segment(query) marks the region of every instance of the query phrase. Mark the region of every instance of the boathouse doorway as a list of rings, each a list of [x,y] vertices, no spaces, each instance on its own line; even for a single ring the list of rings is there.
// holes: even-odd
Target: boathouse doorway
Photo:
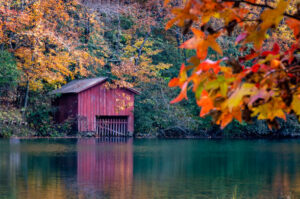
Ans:
[[[98,136],[103,137],[114,137],[127,136],[128,134],[128,116],[96,116],[96,132]]]

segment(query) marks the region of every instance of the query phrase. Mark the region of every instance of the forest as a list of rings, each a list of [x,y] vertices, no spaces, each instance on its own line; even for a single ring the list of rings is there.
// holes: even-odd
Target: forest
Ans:
[[[300,136],[300,38],[300,2],[296,0],[201,0],[80,0],[0,0],[0,137],[21,136],[50,136],[54,137],[74,135],[71,120],[60,124],[55,123],[53,118],[57,110],[52,106],[53,97],[48,93],[75,79],[81,79],[89,77],[108,77],[110,86],[136,88],[141,94],[135,96],[134,116],[136,137],[206,137],[213,138],[232,137],[236,138],[291,137]]]

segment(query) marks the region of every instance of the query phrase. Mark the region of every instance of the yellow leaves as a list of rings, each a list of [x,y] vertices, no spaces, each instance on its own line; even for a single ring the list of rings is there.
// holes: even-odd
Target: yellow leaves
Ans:
[[[292,110],[296,113],[296,115],[300,116],[300,95],[298,94],[294,94],[293,99],[291,106]]]
[[[279,118],[286,119],[285,113],[284,113],[283,109],[287,107],[286,106],[282,100],[281,98],[272,98],[270,101],[257,107],[252,108],[253,111],[252,116],[258,116],[258,119],[261,120],[268,120],[272,121],[273,120],[277,117]]]
[[[30,90],[35,90],[33,91],[39,90],[43,88],[43,84],[40,80],[34,81],[35,80],[30,80],[29,82],[29,86]]]
[[[180,46],[181,48],[192,49],[196,49],[198,59],[205,59],[207,56],[207,52],[209,47],[221,55],[222,55],[222,51],[220,46],[219,45],[216,41],[216,39],[220,34],[218,33],[214,34],[210,34],[206,36],[205,33],[197,29],[193,28],[192,27],[193,34],[194,32],[194,37],[190,39],[184,43]]]
[[[259,49],[261,46],[263,42],[266,38],[267,37],[266,32],[267,31],[262,29],[258,31],[254,31],[250,33],[246,39],[247,42],[253,42],[256,49]]]
[[[171,66],[171,64],[160,63],[155,66],[155,67],[157,71],[169,69]]]
[[[120,57],[121,61],[122,61],[120,65],[112,65],[112,74],[116,76],[120,79],[119,83],[123,85],[124,83],[129,84],[132,86],[137,84],[140,82],[148,82],[155,81],[159,75],[160,71],[165,70],[171,67],[171,64],[159,63],[153,64],[152,57],[154,55],[156,55],[162,51],[157,49],[153,46],[154,42],[153,40],[146,37],[140,37],[136,38],[131,34],[122,34],[126,39],[126,45],[122,49],[122,53]],[[134,82],[132,80],[134,76]]]
[[[250,83],[243,83],[241,87],[234,91],[234,92],[228,99],[226,103],[226,107],[227,106],[229,110],[233,110],[233,108],[240,107],[242,106],[243,102],[243,98],[246,96],[253,94],[255,87],[255,85]]]
[[[8,2],[4,8],[0,2],[0,15],[3,17],[0,21],[0,41],[12,47],[12,43],[18,42],[15,48],[10,50],[14,53],[17,58],[18,64],[18,68],[22,70],[24,74],[24,80],[29,79],[33,82],[31,88],[36,89],[40,88],[42,84],[35,83],[45,81],[51,84],[59,82],[64,82],[66,77],[74,78],[75,73],[85,76],[89,74],[87,66],[97,67],[103,65],[104,61],[93,56],[86,49],[82,50],[77,50],[80,43],[79,38],[82,29],[79,29],[77,24],[72,19],[69,14],[71,10],[81,13],[86,12],[82,8],[76,7],[77,3],[73,0],[69,1],[57,0],[51,0],[43,1],[39,0],[31,3],[22,5],[22,10],[10,5],[14,2]],[[85,13],[83,17],[89,17],[90,13]],[[72,70],[68,67],[72,64]],[[13,35],[13,39],[10,39],[11,35]]]
[[[276,8],[274,9],[265,9],[261,15],[262,24],[261,22],[260,27],[262,30],[266,30],[271,27],[277,27],[282,19],[283,19],[283,15],[289,4],[290,0],[280,0]]]
[[[260,48],[263,42],[267,37],[267,30],[270,28],[274,28],[278,27],[278,26],[284,15],[283,15],[289,4],[290,0],[280,0],[276,8],[274,9],[266,8],[262,13],[260,16],[261,24],[259,25],[257,30],[251,32],[246,39],[246,41],[250,42],[254,42],[254,46],[258,49]]]

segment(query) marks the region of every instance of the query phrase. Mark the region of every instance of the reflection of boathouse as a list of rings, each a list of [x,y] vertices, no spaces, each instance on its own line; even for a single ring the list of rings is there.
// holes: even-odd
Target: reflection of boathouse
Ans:
[[[122,136],[127,135],[128,132],[133,134],[134,126],[134,118],[133,114],[134,104],[134,95],[139,93],[135,90],[130,88],[108,88],[105,84],[107,78],[103,78],[94,78],[79,80],[74,80],[60,88],[50,93],[53,94],[61,94],[61,96],[56,99],[54,104],[57,106],[58,110],[55,117],[56,121],[60,123],[70,118],[76,118],[76,122],[78,123],[78,132],[96,132],[101,136]]]
[[[113,199],[132,198],[133,170],[133,152],[132,139],[120,138],[111,138],[107,139],[103,138],[101,139],[84,139],[78,140],[77,147],[77,181],[79,189],[79,195],[86,196],[84,195],[89,194],[89,198],[104,198],[104,196]],[[96,192],[92,193],[88,190],[97,190]]]

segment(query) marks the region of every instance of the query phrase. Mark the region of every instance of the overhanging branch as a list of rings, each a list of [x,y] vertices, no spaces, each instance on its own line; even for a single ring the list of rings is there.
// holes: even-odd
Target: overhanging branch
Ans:
[[[238,2],[247,4],[252,6],[264,8],[268,8],[273,10],[274,9],[273,7],[268,5],[269,4],[260,4],[251,2],[244,0],[223,0],[223,2]],[[295,19],[300,21],[300,16],[292,15],[285,12],[283,15],[287,17]]]

